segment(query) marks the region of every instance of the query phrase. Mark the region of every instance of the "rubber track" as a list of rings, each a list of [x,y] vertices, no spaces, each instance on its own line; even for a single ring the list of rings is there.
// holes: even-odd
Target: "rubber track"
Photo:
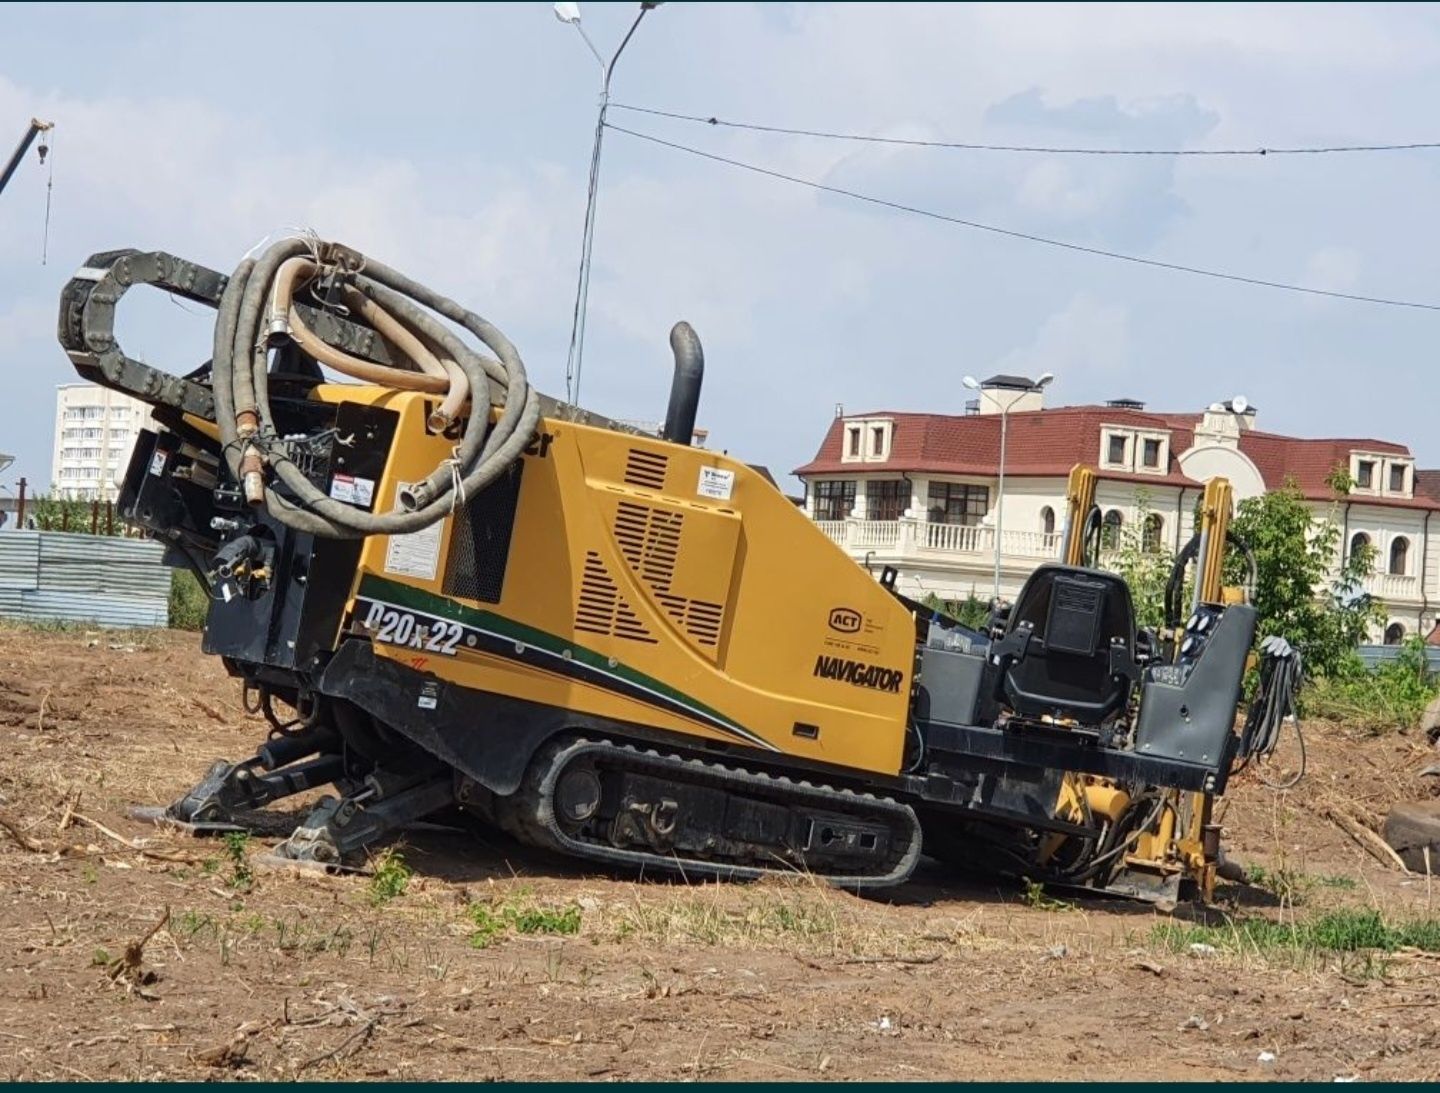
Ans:
[[[594,753],[611,766],[667,774],[679,781],[733,787],[762,798],[802,804],[808,800],[818,806],[853,817],[893,821],[892,833],[908,828],[911,837],[893,866],[884,874],[852,875],[813,874],[831,884],[851,890],[877,889],[900,885],[911,875],[920,855],[922,842],[919,822],[912,808],[893,799],[755,772],[614,742],[572,738],[541,750],[532,762],[514,804],[505,811],[511,833],[528,842],[572,856],[631,867],[657,868],[689,876],[740,879],[795,875],[801,867],[763,867],[619,848],[573,838],[561,828],[553,811],[553,790],[559,774],[574,760],[587,753]]]

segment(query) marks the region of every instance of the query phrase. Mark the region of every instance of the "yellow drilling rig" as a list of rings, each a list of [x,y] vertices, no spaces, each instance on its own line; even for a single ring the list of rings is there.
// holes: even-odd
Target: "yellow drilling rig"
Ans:
[[[893,570],[874,580],[765,479],[736,458],[690,446],[704,365],[698,338],[683,322],[670,335],[677,368],[663,431],[648,434],[537,394],[516,349],[490,322],[366,255],[312,238],[283,239],[227,276],[164,252],[96,253],[63,289],[58,337],[81,376],[150,402],[158,425],[138,442],[119,500],[124,518],[168,545],[171,564],[190,568],[212,593],[202,648],[220,657],[271,728],[253,757],[219,762],[163,816],[203,831],[244,827],[254,810],[297,792],[334,787],[276,851],[297,860],[340,865],[419,818],[465,814],[528,842],[608,867],[738,879],[801,869],[857,890],[899,884],[922,855],[1032,879],[1164,901],[1211,891],[1221,850],[1210,807],[1244,748],[1234,720],[1257,618],[1240,593],[1221,587],[1231,503],[1228,485],[1213,481],[1167,594],[1173,625],[1157,633],[1138,627],[1127,583],[1095,565],[1100,532],[1093,471],[1072,474],[1063,557],[1039,567],[973,644],[956,622],[899,594]],[[213,357],[181,377],[127,357],[114,334],[116,304],[138,284],[217,309]],[[1197,561],[1192,602],[1182,605],[1188,559]]]

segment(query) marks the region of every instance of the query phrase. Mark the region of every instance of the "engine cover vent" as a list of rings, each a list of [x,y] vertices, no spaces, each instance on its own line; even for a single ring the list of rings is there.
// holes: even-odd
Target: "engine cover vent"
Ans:
[[[660,492],[664,488],[669,459],[666,455],[631,448],[627,459],[624,478],[626,484]]]
[[[619,502],[615,518],[615,536],[630,567],[657,592],[668,592],[673,578],[685,515],[630,502]]]
[[[651,644],[658,642],[621,595],[617,586],[597,552],[587,551],[574,622],[575,630]]]
[[[630,501],[620,501],[616,507],[613,526],[616,539],[629,566],[647,587],[672,620],[698,645],[714,649],[719,643],[725,610],[723,603],[682,595],[674,591],[676,569],[686,517],[684,513]]]
[[[656,597],[666,611],[698,644],[713,647],[718,644],[724,611],[723,605],[674,595],[657,593]]]

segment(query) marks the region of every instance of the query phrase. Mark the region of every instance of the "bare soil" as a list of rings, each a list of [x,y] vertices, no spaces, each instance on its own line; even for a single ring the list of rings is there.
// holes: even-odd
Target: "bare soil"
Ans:
[[[1223,816],[1231,856],[1296,879],[1293,901],[1247,885],[1224,890],[1222,908],[1161,915],[1145,905],[1031,895],[1007,882],[951,877],[935,866],[884,899],[855,897],[805,880],[698,886],[596,874],[487,834],[427,831],[407,835],[401,853],[414,873],[400,896],[380,901],[373,877],[296,875],[255,866],[264,839],[234,849],[127,820],[129,804],[168,804],[216,758],[248,755],[263,735],[263,722],[241,710],[238,689],[190,635],[0,629],[0,639],[0,882],[0,1077],[15,1079],[966,1079],[1433,1079],[1440,1071],[1440,960],[1419,952],[1293,960],[1257,952],[1175,950],[1156,935],[1159,924],[1240,916],[1304,919],[1335,907],[1375,907],[1398,920],[1431,915],[1431,885],[1371,856],[1324,812],[1338,801],[1371,823],[1395,801],[1428,793],[1416,772],[1432,754],[1414,734],[1374,737],[1310,728],[1310,775],[1295,791],[1275,793],[1247,774],[1234,783]]]

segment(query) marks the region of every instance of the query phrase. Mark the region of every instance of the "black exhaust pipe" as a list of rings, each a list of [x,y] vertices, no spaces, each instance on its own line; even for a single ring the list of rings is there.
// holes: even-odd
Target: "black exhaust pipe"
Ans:
[[[680,321],[672,328],[669,339],[674,359],[674,377],[662,436],[667,440],[686,445],[692,444],[704,369],[704,355],[698,336],[688,322]]]

